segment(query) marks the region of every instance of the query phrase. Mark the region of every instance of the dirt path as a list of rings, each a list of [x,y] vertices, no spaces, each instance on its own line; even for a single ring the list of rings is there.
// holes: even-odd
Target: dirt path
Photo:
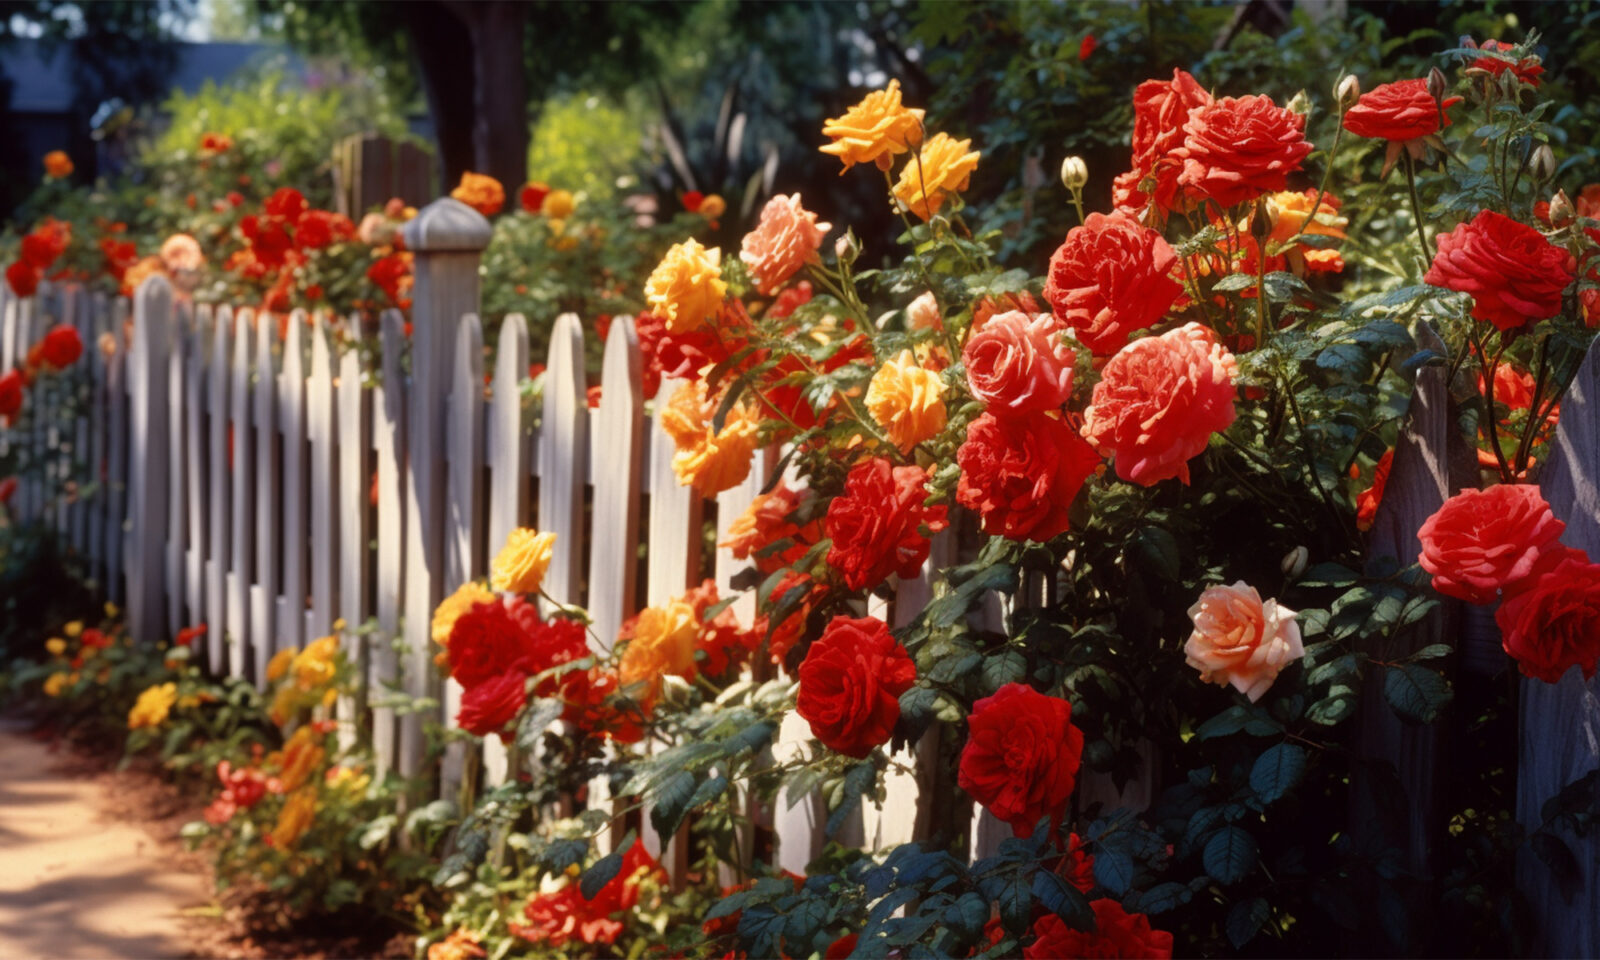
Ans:
[[[0,720],[0,956],[9,960],[143,960],[186,956],[190,949],[181,929],[180,911],[210,902],[202,878],[175,865],[138,824],[115,818],[104,782],[63,772],[63,758],[13,724]]]

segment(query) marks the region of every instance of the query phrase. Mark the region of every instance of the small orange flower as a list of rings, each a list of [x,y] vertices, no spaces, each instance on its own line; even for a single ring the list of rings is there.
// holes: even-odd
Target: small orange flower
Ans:
[[[52,179],[63,179],[70,176],[75,168],[73,162],[65,151],[55,150],[46,154],[43,159],[43,163],[47,176]]]
[[[885,89],[871,93],[840,117],[826,121],[821,132],[834,142],[819,148],[823,152],[840,157],[846,170],[857,163],[873,163],[881,170],[889,170],[895,156],[921,143],[923,110],[907,108],[902,103],[898,80],[892,80]]]
[[[938,133],[924,144],[917,160],[906,164],[893,191],[895,200],[924,220],[930,219],[942,206],[946,197],[966,189],[981,156],[979,152],[968,150],[972,140],[956,140],[943,133]]]
[[[674,394],[660,416],[660,423],[673,439],[676,447],[672,465],[681,485],[691,485],[704,496],[711,497],[740,483],[748,476],[757,443],[759,417],[752,405],[742,400],[729,412],[721,431],[715,431],[713,421],[718,401],[707,396],[706,384],[703,380],[684,384]]]
[[[451,193],[452,197],[472,207],[486,217],[496,215],[502,208],[505,201],[505,191],[499,181],[492,177],[467,171],[463,173],[460,183]]]

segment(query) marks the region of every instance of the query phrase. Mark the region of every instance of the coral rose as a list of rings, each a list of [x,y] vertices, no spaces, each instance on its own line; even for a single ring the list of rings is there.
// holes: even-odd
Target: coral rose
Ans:
[[[1257,198],[1263,194],[1284,190],[1290,173],[1297,171],[1313,147],[1304,137],[1305,117],[1275,105],[1267,96],[1253,95],[1239,98],[1222,98],[1192,111],[1184,127],[1185,139],[1178,153],[1184,163],[1176,183],[1193,199],[1208,199],[1225,208]]]
[[[63,179],[70,176],[74,170],[74,165],[66,151],[56,150],[45,154],[42,162],[48,177],[54,179]]]
[[[1356,136],[1402,142],[1432,135],[1451,123],[1444,111],[1461,101],[1460,97],[1447,98],[1441,105],[1428,90],[1426,78],[1415,78],[1383,84],[1365,93],[1344,115],[1343,127]]]
[[[517,527],[509,533],[506,542],[491,564],[491,586],[498,591],[521,594],[537,593],[553,557],[556,533],[542,533],[529,528]]]
[[[180,233],[171,236],[161,245],[159,255],[166,269],[173,272],[198,270],[205,264],[205,258],[198,242],[191,235]]]
[[[979,514],[985,532],[1018,540],[1047,541],[1068,529],[1070,506],[1085,482],[1101,464],[1100,456],[1068,423],[1043,413],[999,417],[986,412],[969,424],[966,439],[956,453],[961,472],[956,501]]]
[[[904,647],[894,639],[885,623],[874,617],[854,618],[835,616],[808,650],[799,670],[798,714],[810,724],[813,735],[831,750],[860,759],[889,740],[900,714],[899,697],[915,684],[916,668]]]
[[[83,344],[78,330],[69,324],[61,323],[50,329],[40,342],[40,353],[42,361],[48,366],[59,370],[70,366],[80,358],[83,352]]]
[[[1212,434],[1226,429],[1235,420],[1234,380],[1238,372],[1236,360],[1217,340],[1210,329],[1192,322],[1177,330],[1132,342],[1107,363],[1084,416],[1083,436],[1103,454],[1113,457],[1119,478],[1146,486],[1174,476],[1189,483],[1188,460],[1205,450]]]
[[[1108,215],[1090,214],[1083,225],[1073,228],[1051,258],[1048,276],[1043,295],[1058,319],[1073,329],[1076,338],[1098,356],[1108,356],[1125,346],[1131,333],[1148,328],[1160,321],[1182,291],[1182,285],[1171,275],[1177,259],[1174,250],[1159,233],[1146,227],[1124,212]]]
[[[1375,465],[1373,481],[1370,487],[1357,496],[1357,527],[1363,531],[1370,530],[1375,522],[1378,509],[1381,504],[1394,459],[1394,448],[1386,451]]]
[[[1113,186],[1113,201],[1119,209],[1141,211],[1153,200],[1160,209],[1171,210],[1179,204],[1177,177],[1183,166],[1177,152],[1184,140],[1184,126],[1191,112],[1212,102],[1212,97],[1189,73],[1175,68],[1172,81],[1146,80],[1139,85],[1134,95],[1135,125],[1132,137],[1133,165],[1130,171],[1117,177]]]
[[[876,457],[860,461],[849,471],[843,494],[831,500],[824,522],[824,533],[833,540],[826,562],[838,571],[850,590],[871,589],[885,580],[892,572],[908,578],[916,576],[929,553],[930,542],[918,529],[924,526],[935,533],[946,528],[947,509],[944,505],[926,506],[928,474],[921,467],[913,465],[895,467],[886,458]]]
[[[1594,676],[1600,656],[1600,564],[1591,563],[1584,552],[1559,546],[1547,552],[1531,574],[1504,598],[1496,615],[1505,651],[1515,659],[1523,675],[1556,684],[1573,665],[1579,667],[1586,681]]]
[[[869,94],[840,117],[826,121],[821,132],[833,141],[818,149],[841,159],[845,171],[857,163],[874,163],[879,169],[889,170],[894,156],[905,152],[922,141],[924,110],[904,107],[898,81],[892,78],[886,88]]]
[[[72,234],[70,223],[47,217],[41,224],[22,238],[20,250],[22,259],[41,272],[49,270],[70,245]]]
[[[1012,415],[1060,409],[1071,397],[1076,354],[1063,340],[1064,324],[1049,314],[1028,315],[1020,312],[1008,312],[995,317],[969,339],[963,351],[969,389],[976,398],[985,402],[992,411]]]
[[[1025,960],[1055,960],[1059,958],[1126,958],[1130,960],[1171,960],[1173,944],[1173,934],[1152,929],[1146,914],[1127,914],[1118,901],[1111,898],[1100,898],[1089,904],[1095,916],[1095,928],[1091,931],[1075,930],[1054,913],[1045,914],[1031,927],[1035,940],[1021,951]]]
[[[1517,45],[1487,38],[1478,48],[1492,56],[1475,58],[1467,67],[1468,71],[1481,71],[1489,76],[1498,77],[1509,71],[1521,82],[1537,88],[1541,83],[1540,78],[1544,72],[1541,58],[1535,55],[1519,58],[1513,56]],[[1463,45],[1473,46],[1472,41],[1468,40]]]
[[[979,331],[994,317],[1009,312],[1021,312],[1030,316],[1041,312],[1041,308],[1033,295],[1025,290],[993,296],[985,296],[973,304],[969,336]]]
[[[1555,515],[1536,486],[1501,483],[1484,490],[1465,490],[1449,499],[1423,525],[1417,535],[1421,545],[1420,566],[1432,576],[1434,588],[1440,593],[1476,604],[1492,604],[1500,590],[1512,591],[1533,571],[1542,554],[1555,546],[1566,527]]]
[[[798,562],[822,534],[820,519],[811,519],[802,526],[795,522],[795,515],[809,498],[804,490],[791,487],[781,479],[771,492],[757,495],[743,514],[730,523],[723,539],[717,546],[728,548],[736,560],[751,560],[766,575]],[[789,541],[789,546],[768,550],[783,540]]]
[[[892,192],[899,204],[924,220],[930,219],[942,206],[947,196],[966,190],[981,157],[979,152],[968,150],[972,140],[956,140],[941,132],[929,139],[923,144],[916,160],[905,165]]]
[[[763,207],[757,227],[743,238],[740,256],[761,293],[770,296],[806,264],[817,260],[819,247],[832,225],[817,222],[817,215],[802,206],[800,195],[796,193],[791,196],[774,196]]]
[[[454,198],[472,207],[485,217],[489,217],[499,213],[505,203],[505,192],[501,182],[490,176],[467,171],[462,174],[460,182],[450,195]]]
[[[1297,613],[1271,600],[1262,601],[1258,592],[1240,580],[1232,585],[1208,587],[1187,611],[1195,628],[1185,645],[1186,663],[1200,671],[1202,681],[1222,685],[1229,684],[1255,702],[1269,689],[1283,668],[1304,655],[1301,633],[1296,622]]]
[[[960,756],[958,784],[995,817],[1010,825],[1017,836],[1031,836],[1041,818],[1048,816],[1058,824],[1080,768],[1084,734],[1071,723],[1071,705],[1065,699],[1044,695],[1021,683],[1007,683],[992,696],[977,700],[968,719],[968,739]]]
[[[681,485],[693,486],[702,496],[711,497],[740,483],[748,476],[758,439],[759,415],[751,404],[740,400],[728,413],[721,431],[715,430],[713,422],[717,403],[709,396],[704,380],[681,385],[658,417],[662,427],[672,438],[676,448],[671,465]]]
[[[939,330],[943,328],[942,319],[936,297],[931,291],[926,291],[910,301],[905,310],[907,330]]]
[[[668,331],[675,334],[691,331],[720,314],[727,287],[721,276],[720,260],[722,252],[717,248],[707,249],[693,238],[671,247],[647,280],[645,293],[652,312],[663,320]]]
[[[870,382],[866,397],[866,408],[891,441],[904,452],[944,430],[947,420],[946,408],[943,400],[944,386],[939,374],[918,365],[912,351],[907,349],[881,366]]]
[[[1573,279],[1572,257],[1563,249],[1549,242],[1538,230],[1486,208],[1468,222],[1459,225],[1451,232],[1437,234],[1438,253],[1423,279],[1428,284],[1473,295],[1473,318],[1491,323],[1501,331],[1516,330],[1530,322],[1556,316],[1562,309],[1562,294]]]
[[[497,733],[503,737],[506,731],[526,703],[526,674],[519,670],[512,670],[465,689],[457,716],[457,726],[479,737]]]

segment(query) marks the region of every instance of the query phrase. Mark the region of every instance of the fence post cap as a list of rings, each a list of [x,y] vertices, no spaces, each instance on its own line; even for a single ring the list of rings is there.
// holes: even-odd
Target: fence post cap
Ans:
[[[445,197],[428,204],[411,220],[404,225],[402,232],[406,248],[415,252],[462,252],[481,251],[487,246],[492,236],[492,227],[486,218],[467,204],[450,197]]]

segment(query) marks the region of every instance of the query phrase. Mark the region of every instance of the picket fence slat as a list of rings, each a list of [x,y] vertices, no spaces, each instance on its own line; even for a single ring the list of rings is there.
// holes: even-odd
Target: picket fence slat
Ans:
[[[406,351],[405,320],[397,310],[383,312],[380,327],[381,375],[373,397],[376,503],[375,610],[378,627],[377,640],[368,647],[369,672],[368,679],[369,699],[381,701],[400,686],[400,659],[393,642],[398,636],[404,596],[405,553],[407,546],[406,488],[408,484],[405,442],[407,423],[403,363]],[[395,710],[391,706],[377,705],[372,708],[372,739],[381,772],[396,767],[399,745]]]
[[[86,448],[87,479],[94,494],[86,504],[87,567],[90,578],[104,588],[106,584],[105,543],[105,514],[108,425],[106,375],[107,358],[100,346],[100,335],[109,333],[110,300],[102,293],[96,293],[92,300],[90,337],[86,342],[85,361],[89,369],[91,383],[89,393],[90,414]],[[9,311],[9,305],[0,307]]]
[[[127,355],[130,344],[126,334],[130,305],[128,300],[119,298],[113,307],[111,325],[114,348],[107,364],[106,383],[108,398],[108,447],[107,486],[104,499],[105,552],[107,569],[107,595],[113,603],[122,603],[125,598],[123,554],[123,525],[125,516],[128,443],[127,426]]]
[[[208,539],[206,524],[207,487],[205,473],[206,423],[205,390],[207,344],[214,328],[211,306],[203,305],[195,310],[193,325],[189,333],[184,357],[185,379],[182,405],[184,417],[183,469],[188,497],[185,505],[188,525],[184,555],[185,595],[190,625],[205,622],[206,550]]]
[[[531,473],[531,437],[524,423],[521,396],[521,382],[528,369],[528,335],[525,321],[521,314],[513,314],[503,319],[499,334],[494,375],[488,407],[485,452],[489,472],[488,523],[485,540],[487,549],[491,554],[504,544],[511,531],[522,524],[527,510],[528,479]],[[506,745],[498,738],[489,738],[484,744],[484,768],[486,782],[491,785],[503,784],[509,773]]]
[[[479,507],[479,487],[483,466],[483,347],[480,321],[475,314],[467,314],[457,324],[446,421],[447,485],[445,561],[443,593],[452,592],[462,583],[482,573],[482,525]],[[456,741],[447,748],[441,773],[441,796],[453,797],[463,776],[464,744]],[[456,728],[463,689],[453,678],[446,678],[443,687],[444,720],[447,728]]]
[[[233,634],[232,613],[229,607],[229,572],[232,556],[232,481],[230,473],[232,457],[232,428],[229,414],[236,322],[232,306],[222,305],[214,312],[210,362],[206,390],[208,410],[208,448],[207,475],[210,543],[206,565],[205,618],[208,624],[207,653],[209,670],[219,675],[229,672],[233,663],[228,654]]]
[[[590,431],[582,325],[575,314],[558,315],[551,332],[538,443],[537,469],[539,480],[538,529],[556,534],[554,554],[545,579],[545,592],[559,603],[570,604],[582,602],[578,590],[582,571],[585,487]]]
[[[337,453],[339,414],[336,405],[334,369],[326,314],[318,312],[311,325],[311,371],[305,385],[305,441],[300,448],[311,456],[306,477],[309,505],[309,531],[295,552],[302,557],[309,555],[309,606],[301,618],[304,642],[329,635],[338,616],[336,573],[342,542],[337,512]],[[291,611],[306,607],[306,592],[288,596]]]
[[[265,450],[270,442],[280,463],[262,471],[258,481],[258,495],[271,498],[264,502],[275,514],[269,529],[258,507],[258,582],[268,605],[269,625],[257,658],[264,652],[268,657],[280,650],[304,645],[307,541],[306,444],[306,384],[304,335],[310,319],[304,310],[295,310],[289,317],[286,336],[280,338],[282,354],[274,373],[265,360],[272,355],[270,341],[262,348],[257,386],[272,403],[275,427],[257,435]],[[281,558],[281,572],[260,569],[268,565],[269,557]],[[273,334],[272,325],[264,322],[258,329]]]
[[[185,430],[185,410],[187,365],[185,361],[193,312],[189,305],[180,303],[174,311],[169,352],[165,359],[168,367],[165,448],[168,462],[166,491],[167,499],[166,553],[165,560],[166,627],[169,638],[179,630],[187,601],[184,576],[187,560],[187,472],[184,461],[186,451]]]
[[[593,520],[590,549],[588,612],[602,644],[612,644],[624,619],[635,613],[640,502],[640,463],[642,459],[643,421],[642,358],[632,317],[614,318],[604,349],[601,400],[597,417],[592,420],[595,432],[590,449],[593,484]]]
[[[663,604],[693,585],[692,581],[700,567],[703,500],[691,487],[679,484],[671,464],[674,447],[671,439],[660,426],[659,413],[684,381],[663,378],[655,399],[655,415],[646,434],[644,475],[651,500],[647,534],[647,602],[652,605]]]

